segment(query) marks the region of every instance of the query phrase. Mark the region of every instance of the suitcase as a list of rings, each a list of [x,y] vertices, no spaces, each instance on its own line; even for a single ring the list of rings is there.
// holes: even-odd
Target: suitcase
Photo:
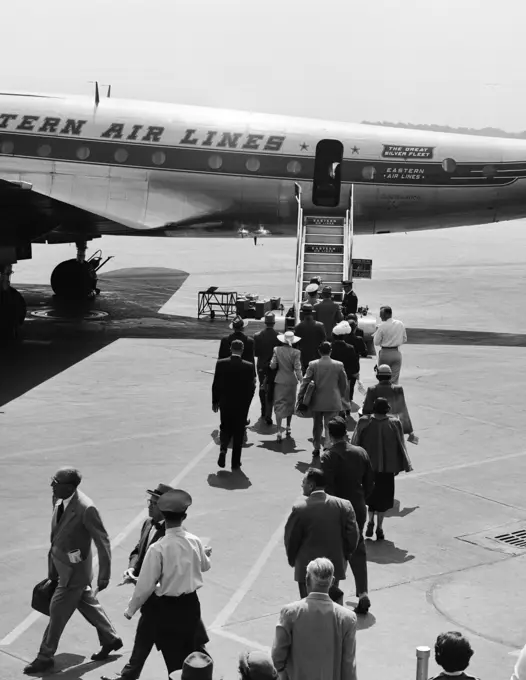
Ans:
[[[250,299],[242,298],[238,298],[236,301],[236,311],[238,315],[242,318],[255,318],[256,308],[256,301]]]
[[[267,312],[271,311],[271,300],[264,300],[255,302],[255,319],[262,319]]]
[[[278,310],[280,309],[281,303],[281,298],[279,297],[274,297],[270,299],[271,307],[271,311]]]

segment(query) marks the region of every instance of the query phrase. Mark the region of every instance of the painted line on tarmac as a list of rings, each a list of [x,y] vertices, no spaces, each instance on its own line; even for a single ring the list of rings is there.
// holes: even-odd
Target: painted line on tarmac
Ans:
[[[289,516],[290,512],[287,512],[287,516],[283,520],[272,535],[262,552],[247,575],[226,605],[219,613],[210,627],[212,630],[222,628],[235,611],[246,595],[260,574],[263,568],[270,557],[274,549],[283,538],[285,525]]]
[[[229,631],[222,629],[213,629],[209,628],[208,632],[234,641],[251,648],[251,649],[269,653],[270,647],[261,644],[238,635]]]
[[[522,451],[514,453],[471,462],[456,464],[456,465],[419,472],[411,473],[397,478],[397,484],[399,481],[415,479],[430,475],[475,467],[486,464],[488,464],[522,457],[526,455],[526,451]]]
[[[33,611],[17,626],[0,641],[0,646],[8,646],[27,630],[43,615],[38,612]],[[186,476],[197,466],[216,445],[212,440],[204,447],[196,457],[191,460],[169,484],[170,486],[177,487]],[[147,509],[144,509],[112,540],[111,545],[112,550],[119,546],[128,536],[142,524],[147,516]],[[98,561],[94,558],[93,563],[93,569],[96,570]]]

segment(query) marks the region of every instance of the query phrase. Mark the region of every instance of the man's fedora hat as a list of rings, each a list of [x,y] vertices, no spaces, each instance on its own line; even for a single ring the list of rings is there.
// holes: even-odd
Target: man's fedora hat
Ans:
[[[213,680],[213,661],[210,656],[201,652],[193,652],[184,660],[182,670],[172,672],[169,676],[171,680]]]
[[[151,490],[152,489],[147,489],[147,493],[153,496],[155,496],[159,497],[165,493],[169,491],[174,491],[173,487],[170,486],[162,483],[159,483],[155,489]]]
[[[230,325],[230,329],[237,330],[239,330],[245,327],[248,323],[248,321],[239,316],[236,316]]]

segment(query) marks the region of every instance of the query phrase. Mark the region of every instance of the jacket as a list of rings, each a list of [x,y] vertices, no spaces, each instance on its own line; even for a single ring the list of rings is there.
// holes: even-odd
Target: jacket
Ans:
[[[307,319],[297,324],[294,331],[295,335],[301,338],[298,349],[300,348],[302,365],[305,370],[310,362],[319,358],[318,348],[322,342],[326,340],[326,335],[325,328],[323,324],[313,319]]]
[[[249,362],[254,363],[254,339],[246,335],[241,331],[235,331],[229,335],[221,339],[219,348],[218,359],[228,358],[231,354],[231,342],[236,339],[241,340],[244,344],[242,359]]]
[[[243,360],[238,356],[234,355],[226,359],[217,360],[212,388],[212,403],[217,405],[223,410],[248,410],[255,391],[255,381],[254,368],[252,364]]]
[[[109,581],[111,574],[111,550],[109,538],[98,511],[90,498],[77,489],[66,508],[59,523],[57,525],[57,505],[54,509],[51,528],[51,545],[48,557],[48,577],[54,580],[58,579],[60,584],[66,586],[88,586],[93,579],[91,543],[94,542],[98,553],[99,569],[99,581]],[[68,554],[80,550],[80,562],[72,563]]]
[[[342,336],[345,342],[353,347],[358,357],[366,358],[368,355],[367,345],[366,344],[361,329],[355,329],[357,330],[353,333]],[[360,330],[361,335],[357,334]]]
[[[373,490],[374,486],[374,474],[369,456],[363,448],[353,445],[346,441],[341,441],[333,444],[329,450],[323,452],[321,458],[321,467],[326,477],[326,493],[350,501],[354,509],[359,527],[364,525],[366,520],[366,500]]]
[[[285,528],[284,540],[289,565],[295,568],[295,581],[305,582],[307,564],[318,557],[327,557],[334,565],[334,579],[339,580],[345,579],[348,560],[354,551],[358,541],[358,530],[355,514],[350,502],[327,494],[322,491],[315,491],[310,496],[301,498],[294,504]]]
[[[130,554],[128,568],[133,569],[135,577],[138,577],[147,551],[150,545],[151,545],[164,536],[166,528],[164,522],[158,525],[154,525],[151,518],[147,518],[143,524],[141,530],[139,541]],[[151,537],[151,541],[148,541],[152,528],[154,527],[153,532]]]
[[[403,387],[399,385],[394,385],[389,381],[380,381],[375,386],[368,387],[362,409],[364,415],[372,414],[374,402],[378,397],[382,397],[386,398],[391,408],[390,415],[397,416],[401,421],[404,435],[413,432],[413,428],[406,404]]]
[[[304,393],[310,382],[314,381],[315,385],[315,389],[313,398],[309,407],[311,411],[324,412],[338,412],[342,410],[342,400],[345,396],[347,385],[347,379],[343,365],[340,361],[334,361],[330,356],[324,356],[318,360],[312,361],[309,365],[298,394],[298,400],[301,401]]]
[[[254,355],[257,359],[257,367],[258,371],[266,369],[269,365],[273,355],[274,348],[280,344],[277,338],[278,334],[276,330],[272,327],[268,327],[254,334]]]
[[[344,294],[342,302],[342,312],[346,315],[357,312],[358,306],[358,298],[355,292],[352,290]]]
[[[330,298],[324,298],[314,306],[314,311],[317,321],[323,323],[326,333],[328,339],[332,338],[332,331],[335,325],[343,319],[340,307],[335,301]]]
[[[353,433],[351,443],[364,448],[368,453],[374,472],[397,474],[403,471],[408,472],[413,469],[407,451],[401,423],[397,417],[389,416],[364,415],[359,420]]]
[[[274,665],[279,672],[285,670],[289,680],[356,680],[356,637],[357,621],[356,614],[348,609],[333,602],[327,593],[312,592],[305,598],[287,605],[281,609],[272,649],[272,658]]]
[[[346,343],[345,339],[334,339],[332,345],[331,358],[336,361],[340,361],[343,364],[348,381],[355,378],[360,371],[359,359],[353,346]]]
[[[287,346],[280,346],[275,348],[270,365],[272,369],[278,369],[274,380],[275,384],[282,384],[295,385],[303,379],[301,368],[300,351],[294,348]]]

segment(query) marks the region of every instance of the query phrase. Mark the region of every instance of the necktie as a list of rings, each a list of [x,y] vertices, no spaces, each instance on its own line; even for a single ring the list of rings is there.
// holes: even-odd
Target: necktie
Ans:
[[[64,513],[64,504],[62,500],[60,503],[60,504],[57,509],[56,522],[57,526],[59,524],[62,517]]]

